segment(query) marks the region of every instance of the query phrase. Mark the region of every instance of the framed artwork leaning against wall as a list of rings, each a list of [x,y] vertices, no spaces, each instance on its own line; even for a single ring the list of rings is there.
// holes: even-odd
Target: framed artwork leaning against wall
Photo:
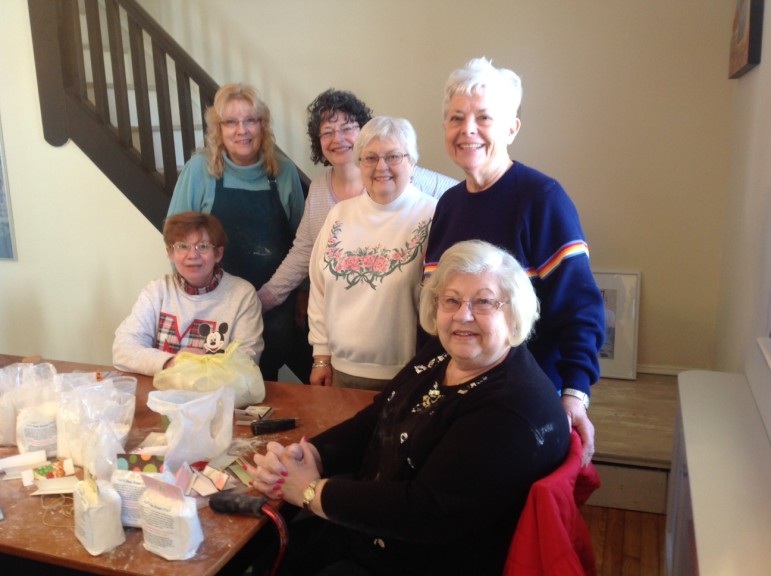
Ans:
[[[606,334],[605,343],[600,352],[601,377],[635,380],[637,375],[637,347],[640,273],[600,272],[594,271],[593,275],[602,294],[605,305]]]

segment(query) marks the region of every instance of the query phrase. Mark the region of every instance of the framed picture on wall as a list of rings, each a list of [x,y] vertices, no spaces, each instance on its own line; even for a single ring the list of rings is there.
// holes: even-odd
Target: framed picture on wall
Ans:
[[[635,380],[637,373],[637,345],[639,302],[639,291],[640,273],[605,272],[592,272],[602,294],[605,305],[606,335],[605,343],[600,352],[601,377],[607,378]]]
[[[8,259],[12,260],[16,258],[15,251],[13,228],[11,216],[11,212],[10,201],[8,193],[8,183],[6,165],[4,153],[2,129],[2,125],[0,123],[0,259]]]
[[[760,63],[764,14],[764,0],[737,0],[731,38],[729,66],[729,78],[734,79],[741,76]]]

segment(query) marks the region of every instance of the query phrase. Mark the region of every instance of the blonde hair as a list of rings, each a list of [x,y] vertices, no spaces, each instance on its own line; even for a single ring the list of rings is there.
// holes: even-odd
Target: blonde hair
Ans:
[[[227,104],[238,99],[250,105],[256,118],[260,120],[262,131],[262,140],[260,152],[267,174],[272,177],[277,176],[280,170],[280,165],[277,158],[269,108],[258,96],[256,91],[253,87],[238,83],[223,85],[216,93],[213,105],[206,110],[205,119],[207,125],[205,154],[207,158],[208,171],[216,178],[221,178],[224,168],[224,157],[226,150],[222,140],[221,125]]]

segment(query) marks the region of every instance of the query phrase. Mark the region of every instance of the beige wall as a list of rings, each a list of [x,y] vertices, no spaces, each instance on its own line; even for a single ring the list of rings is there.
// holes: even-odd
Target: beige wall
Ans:
[[[10,196],[18,257],[18,261],[0,261],[0,352],[16,354],[41,354],[49,358],[105,363],[111,363],[111,347],[115,327],[129,312],[140,290],[151,278],[163,274],[167,268],[161,236],[71,142],[59,149],[48,145],[43,138],[26,0],[11,0],[3,3],[0,25],[0,108]]]
[[[485,55],[521,74],[524,86],[523,127],[511,149],[512,156],[560,179],[579,208],[591,248],[594,269],[642,272],[638,361],[642,370],[674,371],[687,367],[713,367],[720,270],[714,263],[722,251],[730,157],[731,86],[726,75],[733,1],[702,3],[638,2],[619,4],[610,0],[590,2],[468,2],[463,0],[367,2],[355,0],[274,2],[245,0],[144,0],[144,4],[220,83],[243,80],[257,85],[275,113],[279,143],[312,175],[319,170],[309,164],[302,109],[321,91],[331,86],[354,90],[379,113],[406,116],[416,125],[423,165],[461,176],[444,152],[440,116],[442,88],[449,72],[474,56]]]
[[[736,114],[747,127],[755,126],[760,100],[751,85],[769,69],[761,67],[740,81],[727,81],[727,54],[734,2],[689,3],[596,1],[591,3],[467,2],[461,0],[366,2],[356,0],[271,2],[248,0],[143,0],[143,4],[219,83],[242,80],[257,85],[274,112],[277,140],[311,177],[319,170],[309,164],[303,110],[319,92],[331,86],[353,90],[378,113],[408,117],[418,129],[422,165],[460,176],[443,151],[440,117],[441,90],[448,73],[473,56],[485,55],[521,74],[524,84],[523,129],[510,150],[513,157],[560,178],[580,210],[596,269],[641,271],[642,285],[639,361],[641,371],[740,367],[743,343],[754,328],[751,318],[760,295],[748,302],[732,290],[735,278],[762,258],[758,245],[765,239],[755,232],[739,233],[744,215],[767,211],[753,180],[768,187],[769,175],[732,158],[733,147],[755,152],[763,136],[732,131]],[[19,262],[0,263],[0,325],[7,327],[0,336],[0,351],[108,362],[112,331],[145,283],[165,270],[159,235],[71,145],[53,149],[42,140],[25,0],[4,2],[0,34],[0,100]],[[766,284],[751,288],[768,300]],[[755,100],[755,112],[742,106]]]

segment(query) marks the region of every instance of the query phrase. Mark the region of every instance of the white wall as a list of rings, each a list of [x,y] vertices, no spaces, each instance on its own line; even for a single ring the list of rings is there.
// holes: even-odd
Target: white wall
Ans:
[[[716,344],[717,367],[730,371],[741,371],[744,352],[755,346],[755,337],[770,336],[771,326],[771,6],[766,5],[764,21],[764,34],[761,64],[731,83],[732,100],[731,167],[728,191],[729,201],[725,215],[724,248],[721,260],[721,285]]]
[[[151,279],[164,273],[168,268],[161,236],[72,142],[58,149],[46,143],[43,136],[26,0],[5,0],[0,24],[0,105],[11,208],[18,256],[17,261],[0,261],[0,352],[25,355],[40,354],[48,358],[110,364],[113,334],[117,325],[128,313],[142,287]]]
[[[512,156],[560,179],[580,209],[596,269],[639,270],[643,277],[638,361],[642,370],[663,371],[740,365],[738,349],[725,351],[724,334],[745,334],[754,303],[744,302],[737,291],[721,293],[721,284],[735,287],[735,277],[725,276],[760,260],[759,235],[737,237],[744,211],[754,214],[767,207],[747,191],[741,210],[734,204],[738,175],[744,168],[732,162],[733,115],[745,113],[747,127],[757,120],[734,101],[738,85],[750,83],[762,66],[740,81],[727,80],[728,46],[735,2],[597,1],[589,3],[467,2],[461,0],[365,2],[355,0],[270,2],[263,0],[146,0],[142,3],[219,83],[243,80],[258,87],[273,111],[278,142],[312,177],[319,169],[309,164],[304,109],[319,92],[331,86],[355,91],[378,113],[405,116],[417,126],[422,164],[460,177],[443,150],[440,111],[442,85],[450,71],[475,55],[485,55],[521,74],[524,84],[523,129],[511,149]],[[160,236],[71,145],[54,149],[43,141],[25,0],[5,0],[0,25],[0,103],[19,262],[0,262],[0,326],[0,351],[108,363],[113,329],[125,314],[144,283],[166,270]],[[748,151],[756,150],[757,133],[741,144]],[[750,89],[744,99],[761,105],[760,96]],[[724,262],[742,253],[743,262]]]

